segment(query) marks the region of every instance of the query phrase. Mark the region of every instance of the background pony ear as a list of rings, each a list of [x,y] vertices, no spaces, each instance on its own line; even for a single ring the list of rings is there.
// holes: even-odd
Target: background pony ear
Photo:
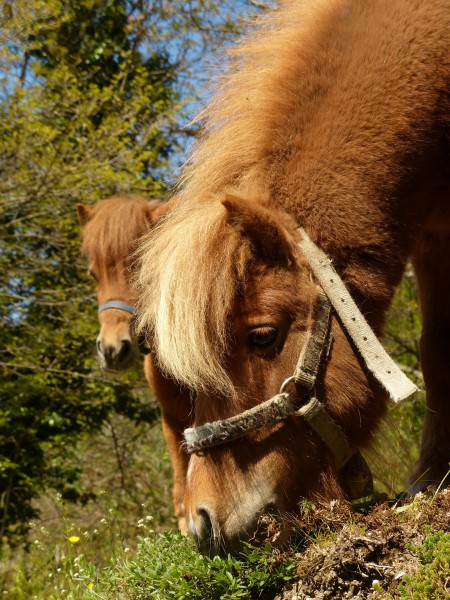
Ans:
[[[85,226],[88,221],[92,218],[93,214],[93,210],[87,206],[82,204],[77,204],[76,207],[78,217],[79,221],[82,226]]]
[[[158,201],[154,202],[149,202],[145,208],[145,212],[147,219],[150,224],[155,224],[163,216],[167,213],[168,209],[168,202],[161,202]]]
[[[249,239],[254,247],[257,254],[267,262],[288,265],[294,260],[295,246],[294,240],[286,228],[293,225],[290,217],[273,209],[268,209],[255,202],[230,194],[226,194],[225,198],[221,201],[227,212],[226,218],[229,224],[239,230],[241,234]]]

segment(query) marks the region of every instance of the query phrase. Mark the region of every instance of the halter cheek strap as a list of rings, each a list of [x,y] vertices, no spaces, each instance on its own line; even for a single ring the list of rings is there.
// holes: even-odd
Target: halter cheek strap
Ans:
[[[373,482],[370,469],[361,453],[351,447],[345,434],[329,415],[324,404],[314,394],[314,387],[321,364],[327,358],[331,344],[331,305],[324,293],[320,290],[312,315],[313,323],[301,353],[293,376],[286,379],[277,395],[257,406],[231,418],[184,430],[185,450],[190,454],[240,438],[249,433],[284,420],[291,416],[303,417],[313,432],[322,440],[333,456],[337,468],[340,472],[343,483],[350,499],[366,496],[373,492]],[[297,393],[293,399],[285,390],[291,383],[295,383]],[[299,395],[305,403],[299,409],[298,404]]]
[[[388,354],[381,344],[354,301],[341,278],[335,270],[329,258],[309,237],[303,228],[299,228],[302,238],[299,242],[299,247],[308,260],[314,275],[332,304],[344,327],[355,344],[367,367],[388,393],[392,401],[399,402],[410,397],[418,391],[416,385],[411,381],[407,377]]]

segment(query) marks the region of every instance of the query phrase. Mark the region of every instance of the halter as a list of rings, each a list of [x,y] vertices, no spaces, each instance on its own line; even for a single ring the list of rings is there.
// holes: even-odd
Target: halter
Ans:
[[[314,387],[322,360],[326,358],[331,344],[330,318],[333,308],[359,351],[367,367],[386,390],[393,401],[398,402],[407,398],[416,392],[417,388],[404,374],[384,349],[353,300],[330,260],[314,243],[303,229],[299,228],[302,238],[297,244],[308,260],[314,275],[321,287],[312,314],[313,323],[298,360],[294,373],[282,383],[279,393],[270,399],[235,416],[184,430],[185,452],[192,454],[242,437],[249,433],[284,420],[291,416],[302,416],[311,428],[319,437],[333,454],[337,469],[351,472],[350,478],[367,477],[368,468],[361,454],[351,446],[345,434],[328,413],[326,407],[314,394]],[[286,390],[290,384],[295,384],[296,393],[294,397]],[[298,406],[300,397],[303,405]]]
[[[120,310],[126,312],[134,317],[138,317],[138,312],[135,307],[120,300],[111,300],[101,304],[98,308],[98,312],[99,316],[104,310],[113,309]],[[139,336],[138,343],[139,351],[144,355],[151,353],[151,349],[146,346],[145,340],[145,336]]]

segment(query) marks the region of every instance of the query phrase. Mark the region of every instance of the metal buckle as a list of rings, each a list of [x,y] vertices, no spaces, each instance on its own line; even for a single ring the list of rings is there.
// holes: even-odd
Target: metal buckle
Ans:
[[[291,376],[284,380],[284,381],[281,385],[280,389],[279,394],[281,394],[285,393],[285,390],[288,385],[292,382],[295,381],[295,376]]]

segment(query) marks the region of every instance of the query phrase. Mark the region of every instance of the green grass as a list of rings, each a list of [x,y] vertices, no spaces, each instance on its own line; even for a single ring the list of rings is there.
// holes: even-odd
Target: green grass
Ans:
[[[200,555],[190,538],[177,533],[154,531],[158,525],[148,513],[134,524],[140,533],[137,544],[128,547],[120,516],[110,509],[89,528],[83,530],[66,517],[52,523],[52,527],[35,526],[28,548],[14,554],[4,545],[0,562],[2,570],[2,596],[16,600],[92,600],[272,600],[285,585],[299,576],[311,586],[323,586],[328,574],[320,569],[314,575],[312,570],[330,551],[343,554],[333,568],[342,568],[345,574],[348,558],[359,560],[358,565],[364,570],[367,566],[364,561],[387,563],[390,550],[397,549],[393,564],[405,557],[408,563],[417,564],[411,557],[411,552],[417,556],[420,565],[414,574],[405,575],[401,582],[388,579],[372,586],[374,591],[378,589],[383,598],[412,600],[447,598],[450,578],[450,533],[442,531],[439,524],[437,533],[426,526],[423,543],[408,546],[409,555],[400,540],[386,541],[379,558],[357,557],[348,543],[354,538],[359,545],[362,537],[370,537],[372,530],[367,532],[365,518],[339,511],[337,505],[317,506],[304,502],[304,526],[299,525],[297,545],[282,552],[268,545],[257,549],[247,546],[237,557],[211,558]],[[379,513],[375,539],[392,535],[394,521],[397,528],[406,525],[405,536],[415,532],[421,520],[427,522],[432,511],[441,511],[435,524],[444,522],[448,504],[443,496],[419,496],[412,502],[394,510],[385,507],[383,513]],[[422,539],[418,530],[416,539]]]
[[[103,519],[102,530],[78,535],[66,529],[63,544],[53,546],[55,532],[39,531],[39,536],[19,561],[10,562],[12,568],[8,576],[8,586],[3,588],[3,596],[16,600],[56,600],[62,598],[69,600],[83,600],[91,598],[134,600],[231,600],[273,598],[275,592],[295,576],[295,566],[292,555],[283,554],[268,545],[260,549],[246,548],[239,557],[208,558],[199,554],[190,538],[177,533],[156,533],[151,528],[152,518],[148,516],[139,522],[142,534],[135,552],[123,546],[118,523],[112,519]],[[109,559],[99,564],[95,552],[98,536],[107,541]],[[2,559],[4,566],[11,558],[4,547]]]
[[[5,544],[2,546],[0,563],[2,570],[0,578],[3,596],[17,600],[33,599],[38,600],[56,600],[62,598],[73,600],[96,597],[97,590],[103,589],[102,576],[105,567],[113,565],[130,550],[124,546],[120,520],[112,509],[88,528],[82,529],[64,516],[52,523],[50,528],[43,525],[39,526],[34,525],[28,543],[13,550]]]
[[[417,573],[411,576],[405,576],[403,583],[399,587],[399,593],[401,598],[406,600],[443,599],[448,599],[450,596],[450,533],[442,531],[433,532],[428,527],[428,534],[421,546],[409,547],[409,549],[415,552],[418,556],[421,564]]]
[[[131,560],[122,561],[113,569],[108,585],[108,597],[116,597],[131,600],[145,599],[160,600],[230,600],[270,598],[285,584],[295,576],[295,566],[293,560],[284,556],[269,546],[259,549],[249,547],[238,557],[215,558],[211,559],[199,554],[190,539],[177,534],[167,533],[149,535],[140,541],[137,553]]]

